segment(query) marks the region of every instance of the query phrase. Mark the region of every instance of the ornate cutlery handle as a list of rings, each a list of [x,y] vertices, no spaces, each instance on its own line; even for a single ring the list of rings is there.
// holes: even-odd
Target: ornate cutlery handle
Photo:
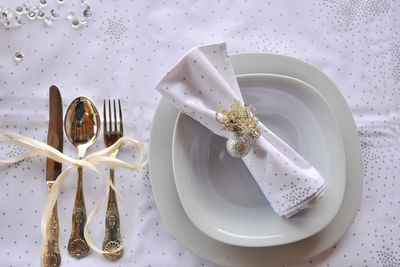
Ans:
[[[83,190],[82,173],[82,167],[78,167],[78,178],[76,196],[75,201],[72,218],[72,230],[69,241],[68,246],[68,250],[71,256],[78,258],[81,258],[87,255],[89,251],[89,246],[86,241],[84,237],[84,228],[86,221],[86,210],[84,200]]]
[[[61,257],[59,249],[58,241],[59,235],[59,227],[57,209],[57,203],[55,203],[51,216],[46,228],[47,240],[44,241],[44,245],[42,255],[42,260],[45,267],[60,266],[61,261]]]
[[[106,231],[102,249],[108,253],[104,253],[104,255],[107,259],[114,261],[121,257],[123,253],[123,249],[115,251],[122,246],[122,240],[120,232],[120,220],[117,202],[115,192],[111,189],[109,193],[109,197],[108,202],[106,214],[106,219],[105,223],[106,227]],[[114,182],[114,170],[112,167],[110,170],[110,177],[113,184]]]

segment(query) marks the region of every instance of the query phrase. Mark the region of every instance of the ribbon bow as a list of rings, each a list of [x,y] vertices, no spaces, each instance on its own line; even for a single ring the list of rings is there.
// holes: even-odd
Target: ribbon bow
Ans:
[[[7,163],[15,163],[36,154],[42,155],[61,163],[70,163],[72,166],[67,167],[56,179],[50,190],[49,195],[41,220],[41,232],[44,240],[47,240],[46,227],[47,223],[50,219],[51,213],[58,198],[61,188],[62,183],[71,169],[75,167],[86,167],[102,175],[106,183],[106,192],[104,197],[90,213],[85,224],[84,233],[85,238],[89,246],[98,253],[104,253],[104,251],[96,247],[89,237],[87,226],[100,209],[106,200],[109,193],[110,187],[115,191],[117,195],[123,202],[126,206],[126,202],[118,190],[113,184],[94,164],[108,164],[112,166],[117,166],[131,170],[137,170],[144,166],[147,162],[147,156],[144,144],[134,139],[127,137],[122,137],[110,147],[91,154],[80,160],[69,157],[56,149],[46,144],[31,138],[0,129],[0,142],[4,142],[10,144],[26,149],[28,152],[13,158],[6,160],[0,160],[0,162]],[[118,151],[121,144],[126,141],[131,142],[134,146],[140,156],[139,162],[134,166],[114,157],[108,156],[111,152],[115,155]]]

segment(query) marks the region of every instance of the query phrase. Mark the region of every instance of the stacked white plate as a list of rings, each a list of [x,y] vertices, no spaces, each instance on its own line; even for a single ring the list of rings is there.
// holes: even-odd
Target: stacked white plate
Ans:
[[[282,218],[275,214],[253,180],[243,163],[230,157],[225,151],[225,139],[216,136],[191,118],[179,113],[173,105],[162,98],[153,119],[150,143],[150,174],[154,196],[162,217],[170,231],[183,246],[206,260],[225,266],[275,266],[304,260],[314,256],[333,246],[350,226],[358,208],[362,189],[362,164],[360,142],[351,112],[339,90],[328,77],[312,65],[296,59],[279,55],[258,53],[232,55],[231,59],[245,102],[256,107],[257,117],[318,169],[326,180],[326,194],[315,206],[289,219]]]

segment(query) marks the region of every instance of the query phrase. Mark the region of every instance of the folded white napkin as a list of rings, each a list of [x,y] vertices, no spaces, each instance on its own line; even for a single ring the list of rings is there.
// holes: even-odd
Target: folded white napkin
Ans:
[[[222,125],[216,121],[216,111],[229,108],[235,99],[243,103],[243,99],[224,43],[210,45],[194,48],[179,61],[162,79],[157,86],[156,89],[173,103],[177,108],[202,124],[216,134],[228,138],[234,133],[222,130]],[[290,217],[299,211],[312,205],[323,195],[325,185],[324,180],[317,170],[281,139],[259,122],[258,127],[261,131],[261,136],[253,142],[253,150],[243,160],[275,212],[281,216]]]

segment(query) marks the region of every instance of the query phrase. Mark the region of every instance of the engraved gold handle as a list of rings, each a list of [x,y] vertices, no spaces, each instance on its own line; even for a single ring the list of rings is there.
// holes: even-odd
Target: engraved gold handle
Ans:
[[[44,267],[53,267],[60,266],[61,261],[61,257],[58,243],[59,233],[59,227],[57,209],[57,203],[55,203],[50,219],[46,227],[46,234],[48,239],[44,241],[44,245],[42,255],[42,259]]]
[[[76,195],[72,218],[72,230],[69,241],[68,246],[68,250],[71,256],[78,258],[81,258],[87,255],[89,251],[89,247],[84,237],[84,228],[86,221],[86,210],[84,200],[83,190],[82,173],[82,167],[78,167],[78,178]]]
[[[117,202],[115,193],[111,188],[110,190],[108,202],[106,214],[106,222],[105,220],[106,230],[102,248],[104,252],[105,250],[104,256],[108,259],[113,261],[119,259],[123,253],[123,249],[118,250],[122,245],[122,240],[120,232],[120,220]],[[112,167],[110,170],[110,178],[112,183],[114,183],[114,170]]]

